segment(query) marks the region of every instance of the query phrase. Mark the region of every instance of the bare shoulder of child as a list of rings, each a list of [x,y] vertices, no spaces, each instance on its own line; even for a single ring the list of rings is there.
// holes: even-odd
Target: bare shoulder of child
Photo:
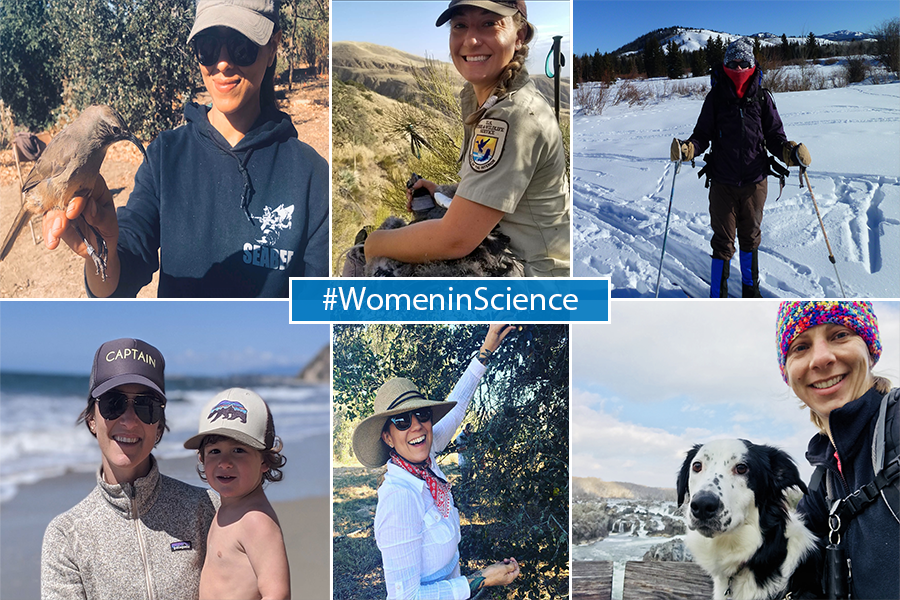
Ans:
[[[276,515],[263,490],[260,486],[250,494],[230,503],[225,498],[212,524],[208,535],[206,560],[201,574],[200,589],[200,600],[256,599],[273,600],[290,599],[290,581],[289,568],[281,529]]]

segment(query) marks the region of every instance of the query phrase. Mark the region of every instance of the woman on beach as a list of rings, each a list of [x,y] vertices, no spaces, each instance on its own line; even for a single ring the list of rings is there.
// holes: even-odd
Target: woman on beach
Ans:
[[[527,20],[527,9],[524,0],[452,0],[435,25],[450,22],[450,52],[454,66],[467,82],[461,94],[462,115],[465,122],[465,140],[461,153],[460,184],[439,189],[432,181],[420,180],[406,193],[411,203],[413,191],[424,186],[433,197],[438,190],[453,200],[442,219],[418,222],[401,229],[371,231],[365,242],[365,257],[386,257],[410,263],[461,258],[472,252],[499,223],[500,231],[510,238],[510,248],[525,264],[526,276],[569,276],[570,261],[570,206],[563,139],[552,110],[531,81],[524,65],[535,29]]]
[[[48,248],[55,248],[61,239],[86,260],[85,279],[89,296],[134,297],[159,269],[159,297],[287,297],[290,277],[328,275],[328,165],[311,147],[299,141],[289,116],[276,108],[274,85],[276,54],[281,38],[278,1],[246,0],[239,5],[223,0],[199,0],[194,24],[188,40],[213,104],[207,107],[191,102],[185,106],[186,126],[162,133],[148,148],[148,160],[140,166],[128,204],[117,211],[102,176],[89,198],[74,198],[67,211],[44,219],[44,235]],[[67,223],[82,212],[108,243],[107,279],[97,274],[81,238]]]
[[[96,352],[91,373],[87,406],[79,418],[97,440],[101,453],[101,465],[97,472],[97,486],[82,502],[50,521],[44,536],[41,563],[41,596],[43,600],[154,598],[194,600],[198,595],[201,569],[205,558],[207,532],[217,509],[218,498],[214,493],[162,475],[151,452],[165,432],[165,405],[164,358],[155,347],[136,339],[119,339],[104,343]]]
[[[877,319],[870,302],[791,301],[781,303],[777,323],[778,356],[783,377],[797,396],[810,410],[810,418],[819,431],[810,441],[806,457],[816,471],[798,508],[806,517],[807,525],[827,544],[833,544],[849,559],[852,578],[842,575],[837,578],[855,598],[900,598],[900,519],[900,496],[898,450],[900,443],[899,388],[892,388],[889,380],[872,374],[872,369],[882,353]],[[881,489],[861,493],[859,511],[851,511],[849,502],[842,502],[838,520],[828,518],[834,501],[844,499],[874,481]],[[830,549],[826,554],[826,569],[830,561]],[[826,572],[826,581],[833,578]]]
[[[374,404],[374,414],[363,421],[354,430],[352,442],[355,455],[362,464],[371,468],[388,467],[379,490],[374,527],[376,540],[382,555],[388,598],[424,598],[460,600],[471,597],[484,587],[509,584],[519,575],[519,566],[514,558],[508,558],[467,576],[461,576],[459,564],[460,520],[447,479],[436,462],[436,454],[448,445],[463,419],[489,358],[515,326],[491,325],[477,357],[473,359],[445,402],[428,400],[409,379],[395,378],[384,383],[378,390]]]
[[[713,233],[711,241],[712,253],[710,297],[728,297],[727,284],[736,231],[740,248],[739,257],[742,285],[742,297],[760,297],[759,285],[758,248],[761,242],[761,225],[767,193],[767,178],[771,169],[767,149],[789,166],[808,166],[812,160],[805,145],[787,140],[780,117],[771,94],[762,87],[762,71],[756,64],[751,40],[738,38],[727,46],[723,63],[713,67],[712,76],[713,85],[705,100],[693,132],[688,140],[673,139],[669,154],[672,161],[692,161],[712,144],[712,152],[705,157],[708,171],[709,208]]]

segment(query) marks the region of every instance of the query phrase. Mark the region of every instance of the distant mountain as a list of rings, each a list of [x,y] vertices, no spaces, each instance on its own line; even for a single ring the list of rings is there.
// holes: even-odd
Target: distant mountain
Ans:
[[[609,482],[595,477],[572,477],[573,495],[573,500],[589,500],[603,498],[618,498],[651,501],[673,501],[677,500],[675,488],[657,488],[622,482]]]
[[[354,81],[379,94],[397,100],[421,100],[421,93],[417,87],[413,73],[425,66],[426,58],[404,52],[393,48],[366,42],[334,42],[332,48],[332,72],[334,77],[341,81]],[[532,79],[539,90],[552,106],[554,94],[553,81],[540,73],[532,73]],[[569,109],[569,78],[561,78],[560,105],[562,109]],[[450,62],[434,61],[447,66],[455,87],[462,88],[465,82]]]
[[[726,44],[740,37],[749,37],[759,39],[761,44],[765,46],[776,46],[781,44],[781,35],[768,32],[759,32],[751,35],[730,33],[704,29],[677,27],[670,27],[655,30],[644,35],[614,51],[613,54],[622,54],[642,51],[649,39],[655,37],[664,49],[669,42],[673,41],[681,50],[692,51],[705,48],[708,40],[717,36],[721,37]],[[822,44],[845,43],[863,40],[873,41],[866,33],[843,30],[827,34],[816,35],[816,39]],[[787,36],[788,42],[798,42],[802,44],[806,42],[807,36]]]
[[[330,345],[326,344],[309,363],[307,363],[297,376],[300,380],[309,383],[329,383],[331,371],[330,354]]]

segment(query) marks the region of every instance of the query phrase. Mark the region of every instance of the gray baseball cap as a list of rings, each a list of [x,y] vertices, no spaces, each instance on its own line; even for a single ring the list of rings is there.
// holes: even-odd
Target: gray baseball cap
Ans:
[[[184,443],[184,447],[190,449],[199,449],[203,438],[209,435],[218,435],[230,438],[259,450],[271,449],[274,444],[274,426],[271,430],[271,435],[267,437],[268,424],[270,420],[270,412],[262,398],[251,390],[240,388],[231,388],[217,394],[204,406],[199,419],[199,432]]]
[[[527,9],[525,0],[451,0],[447,9],[443,11],[436,21],[436,26],[439,27],[449,21],[455,11],[459,8],[465,6],[474,6],[498,14],[503,17],[513,16],[518,12],[526,19],[527,27],[525,43],[528,43],[534,36],[535,31],[533,25],[527,21]]]
[[[188,44],[199,33],[206,29],[219,26],[231,28],[241,33],[259,46],[267,44],[279,19],[279,0],[197,0],[196,17],[188,39]]]
[[[161,395],[165,401],[165,389],[164,374],[165,362],[160,350],[141,340],[129,338],[122,338],[103,343],[95,354],[89,383],[90,397],[95,398],[116,387],[128,384],[140,384],[148,387]]]

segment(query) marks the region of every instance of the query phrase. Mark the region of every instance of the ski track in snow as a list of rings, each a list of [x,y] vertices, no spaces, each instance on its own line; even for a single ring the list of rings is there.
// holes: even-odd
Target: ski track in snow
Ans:
[[[778,180],[770,177],[759,258],[761,291],[764,297],[841,297],[836,269],[848,297],[900,297],[900,83],[774,95],[788,138],[805,143],[814,157],[808,175],[836,262],[833,266],[806,182],[800,189],[797,169],[793,167],[778,201]],[[672,137],[688,138],[702,106],[702,98],[678,98],[643,107],[610,106],[601,115],[585,116],[576,109],[573,131],[574,276],[609,276],[615,297],[653,297],[655,293],[674,166],[667,158]],[[686,162],[677,174],[659,297],[708,297],[710,280],[708,191],[696,174],[704,163],[698,156],[695,170]],[[740,296],[741,287],[737,255],[730,261],[729,296]]]

